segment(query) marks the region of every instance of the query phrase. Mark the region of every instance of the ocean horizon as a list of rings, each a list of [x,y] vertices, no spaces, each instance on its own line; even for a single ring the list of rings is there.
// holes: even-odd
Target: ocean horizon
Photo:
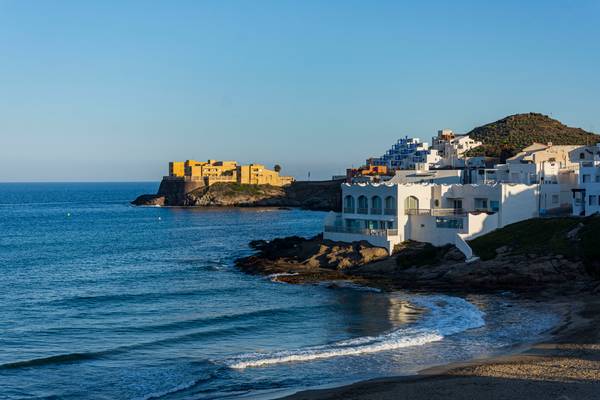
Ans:
[[[350,284],[291,285],[277,282],[277,278],[244,274],[234,266],[235,259],[251,254],[248,241],[296,235],[310,237],[320,233],[326,213],[296,209],[259,208],[206,208],[135,207],[128,203],[138,195],[157,191],[158,182],[0,183],[0,264],[3,275],[0,286],[0,397],[10,399],[41,398],[92,399],[194,399],[271,398],[309,388],[338,385],[372,378],[414,374],[426,367],[488,356],[540,338],[562,321],[560,313],[546,306],[522,300],[511,294],[455,296],[422,293],[386,292]]]

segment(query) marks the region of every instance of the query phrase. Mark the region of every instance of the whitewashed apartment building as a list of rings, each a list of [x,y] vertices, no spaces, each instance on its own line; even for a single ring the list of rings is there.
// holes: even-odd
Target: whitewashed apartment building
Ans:
[[[573,190],[573,215],[580,216],[589,216],[600,212],[600,143],[596,148],[594,155],[594,160],[581,162],[579,172],[578,187]]]
[[[506,225],[538,215],[537,198],[537,185],[513,184],[500,183],[491,185],[433,184],[402,184],[385,182],[377,184],[373,183],[361,184],[342,184],[343,209],[341,213],[329,213],[325,219],[324,238],[335,241],[350,242],[365,240],[375,246],[386,248],[390,254],[396,245],[406,240],[427,242],[437,246],[454,243],[470,260],[474,255],[465,241]]]
[[[474,176],[473,182],[482,184],[499,182],[521,183],[530,185],[539,184],[540,188],[539,208],[541,214],[551,213],[571,208],[573,200],[573,190],[579,187],[580,163],[593,161],[597,146],[565,145],[558,145],[533,143],[513,157],[507,159],[505,164],[499,164],[490,169],[479,169]]]
[[[432,165],[437,163],[441,160],[436,150],[430,150],[427,142],[422,142],[417,138],[412,138],[407,136],[404,138],[398,139],[396,143],[380,157],[367,159],[367,165],[380,166],[386,166],[389,170],[400,169],[414,169],[417,164],[427,163]]]
[[[461,168],[465,167],[466,157],[466,153],[470,150],[482,145],[482,142],[474,140],[467,135],[456,135],[451,129],[443,129],[438,131],[438,135],[432,139],[432,144],[431,149],[436,151],[439,156],[439,160],[435,166],[442,168]]]

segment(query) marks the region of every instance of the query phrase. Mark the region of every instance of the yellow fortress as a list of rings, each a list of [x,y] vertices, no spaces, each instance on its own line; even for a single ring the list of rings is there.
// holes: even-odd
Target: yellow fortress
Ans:
[[[270,170],[261,164],[238,165],[237,161],[221,161],[213,160],[203,161],[187,160],[169,162],[169,174],[168,178],[174,180],[197,181],[203,181],[205,185],[209,186],[218,182],[259,185],[285,186],[291,184],[295,179],[290,176],[280,176],[278,171]]]

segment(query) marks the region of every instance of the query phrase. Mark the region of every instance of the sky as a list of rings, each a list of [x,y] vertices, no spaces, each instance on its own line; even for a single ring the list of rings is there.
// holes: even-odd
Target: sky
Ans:
[[[600,1],[410,1],[175,1],[57,1],[0,0],[0,181],[118,181],[157,180],[168,172],[168,160],[219,159],[282,165],[282,172],[300,178],[327,179],[384,152],[399,138],[408,135],[430,142],[438,129],[449,128],[460,133],[511,114],[540,111],[567,124],[600,133]]]

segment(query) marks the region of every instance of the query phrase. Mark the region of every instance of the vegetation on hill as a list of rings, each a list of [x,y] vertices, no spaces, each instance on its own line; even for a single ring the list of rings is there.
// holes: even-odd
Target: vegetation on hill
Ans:
[[[518,254],[535,255],[560,255],[573,260],[579,259],[583,260],[588,272],[600,278],[600,246],[598,246],[598,237],[600,233],[600,216],[591,216],[585,218],[573,217],[551,218],[541,218],[531,219],[512,224],[470,241],[469,243],[475,254],[483,260],[490,260],[496,258],[499,254],[510,255]]]
[[[213,193],[218,193],[224,196],[235,196],[244,195],[255,196],[272,195],[275,194],[280,196],[282,192],[281,188],[269,185],[256,185],[233,183],[216,183],[209,187]],[[206,190],[207,188],[202,189]]]
[[[524,148],[536,142],[546,144],[550,142],[556,145],[592,145],[600,142],[600,136],[579,128],[568,127],[560,122],[545,115],[537,113],[528,113],[509,116],[495,122],[475,128],[467,133],[470,137],[483,143],[483,145],[468,152],[467,156],[481,156],[498,157],[503,161],[513,156]]]

